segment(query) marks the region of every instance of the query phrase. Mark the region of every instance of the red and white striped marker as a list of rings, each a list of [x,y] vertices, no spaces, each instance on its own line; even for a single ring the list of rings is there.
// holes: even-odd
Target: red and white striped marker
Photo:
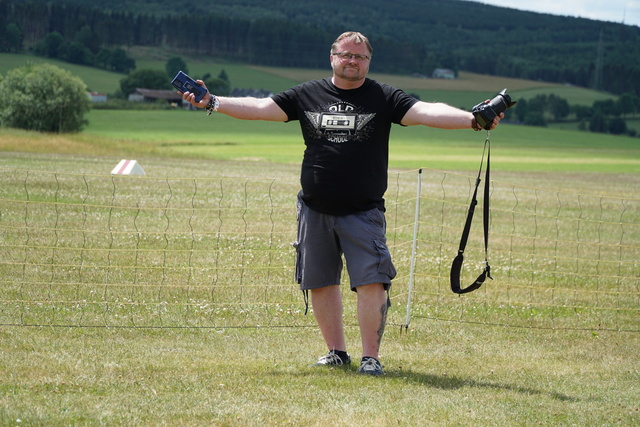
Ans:
[[[146,175],[143,169],[140,165],[136,160],[128,160],[122,159],[118,164],[111,172],[112,175]]]

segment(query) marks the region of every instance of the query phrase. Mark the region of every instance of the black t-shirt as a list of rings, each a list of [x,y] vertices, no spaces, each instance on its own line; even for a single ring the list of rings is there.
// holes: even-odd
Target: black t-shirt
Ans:
[[[417,100],[400,90],[367,78],[361,87],[351,90],[338,89],[329,78],[304,83],[274,96],[273,100],[287,114],[289,121],[299,120],[306,147],[302,164],[301,174],[302,198],[309,207],[320,212],[333,215],[344,215],[374,208],[384,209],[384,196],[387,186],[389,136],[392,123],[399,124],[406,113]]]

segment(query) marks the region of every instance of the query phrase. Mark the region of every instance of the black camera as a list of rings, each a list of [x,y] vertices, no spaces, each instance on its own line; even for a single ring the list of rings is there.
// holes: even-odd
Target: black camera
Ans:
[[[171,84],[182,93],[187,92],[192,92],[195,96],[195,101],[200,102],[207,92],[207,89],[202,86],[198,85],[193,79],[183,72],[179,71],[172,81]]]
[[[484,129],[489,130],[495,117],[517,103],[517,101],[512,101],[509,95],[506,94],[507,89],[506,88],[487,103],[483,102],[473,107],[472,112],[477,122],[478,126]]]

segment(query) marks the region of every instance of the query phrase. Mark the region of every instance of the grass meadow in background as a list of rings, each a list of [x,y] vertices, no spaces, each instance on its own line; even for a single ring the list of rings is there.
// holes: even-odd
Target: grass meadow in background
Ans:
[[[327,350],[315,326],[283,328],[79,328],[0,326],[0,425],[218,425],[222,426],[303,425],[367,426],[372,425],[640,425],[640,337],[637,333],[582,329],[531,329],[433,320],[416,317],[407,330],[390,325],[384,337],[381,357],[387,374],[379,379],[355,375],[356,364],[347,369],[319,369],[308,366]],[[107,175],[122,158],[137,158],[151,177],[270,177],[296,181],[303,149],[298,124],[240,122],[218,115],[207,117],[203,111],[93,111],[88,115],[89,126],[79,134],[53,135],[0,128],[0,167]],[[503,125],[491,133],[493,180],[538,188],[564,189],[576,193],[640,197],[640,139],[564,130]],[[395,127],[391,136],[391,169],[430,168],[477,173],[486,133]],[[223,64],[234,85],[260,88],[269,81],[278,90],[319,72],[271,70]],[[406,90],[456,105],[473,105],[477,99],[502,89],[502,82],[469,79],[468,86],[458,91],[419,86],[416,78]],[[353,295],[347,294],[345,317],[349,349],[356,360],[360,352],[359,334],[353,314]],[[110,92],[121,76],[90,70],[86,80],[92,89]],[[545,90],[574,91],[563,87],[539,88],[536,84],[503,84],[515,93]],[[164,52],[147,52],[137,66],[164,64]],[[195,73],[220,72],[207,62],[189,64]],[[605,95],[579,90],[585,102]]]
[[[84,132],[73,135],[40,135],[17,130],[2,130],[1,150],[32,152],[52,151],[66,154],[101,155],[130,155],[229,160],[250,160],[268,162],[299,164],[304,148],[297,123],[274,123],[238,121],[222,115],[207,116],[203,111],[136,111],[94,110],[88,116],[89,124]],[[637,138],[544,128],[505,125],[491,133],[495,171],[517,171],[640,173],[640,145]],[[486,132],[472,133],[464,130],[451,131],[414,127],[403,128],[396,125],[393,129],[390,153],[390,167],[395,168],[410,168],[426,167],[445,170],[470,171],[478,168]]]

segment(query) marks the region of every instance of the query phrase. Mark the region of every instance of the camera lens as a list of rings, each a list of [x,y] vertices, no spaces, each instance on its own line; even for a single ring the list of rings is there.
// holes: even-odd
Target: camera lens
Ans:
[[[505,111],[509,108],[516,104],[516,102],[512,102],[510,96],[506,93],[506,89],[505,89],[490,101],[489,106],[498,114],[499,114]]]

